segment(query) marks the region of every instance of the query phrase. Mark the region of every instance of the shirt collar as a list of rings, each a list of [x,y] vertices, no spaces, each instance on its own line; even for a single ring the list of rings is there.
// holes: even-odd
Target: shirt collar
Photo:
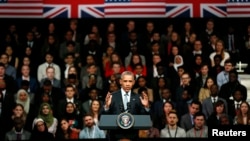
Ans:
[[[126,92],[121,88],[121,91],[122,95],[126,94]],[[129,95],[131,94],[131,89],[127,94]]]
[[[235,105],[243,103],[241,102],[243,101],[236,102],[238,101],[234,101],[234,103]]]
[[[67,102],[72,102],[73,103],[74,102],[74,98],[71,99],[67,98],[66,97]]]

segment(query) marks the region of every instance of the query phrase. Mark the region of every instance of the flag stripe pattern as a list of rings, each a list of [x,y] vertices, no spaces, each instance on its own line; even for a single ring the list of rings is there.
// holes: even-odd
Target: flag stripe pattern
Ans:
[[[38,18],[42,18],[43,6],[43,0],[0,0],[0,17],[5,18]]]

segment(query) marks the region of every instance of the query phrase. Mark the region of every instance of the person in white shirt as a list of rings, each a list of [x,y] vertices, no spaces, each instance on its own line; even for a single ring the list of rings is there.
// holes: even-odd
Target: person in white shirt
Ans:
[[[46,61],[38,66],[37,77],[38,80],[41,84],[41,80],[44,78],[46,78],[46,68],[49,66],[53,67],[55,70],[55,78],[59,80],[61,80],[61,70],[59,66],[60,65],[55,64],[53,61],[54,58],[52,53],[48,52],[47,54],[46,52],[45,59]]]

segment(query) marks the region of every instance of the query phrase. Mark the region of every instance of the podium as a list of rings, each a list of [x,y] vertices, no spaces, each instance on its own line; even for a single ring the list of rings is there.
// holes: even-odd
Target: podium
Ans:
[[[122,128],[118,125],[117,121],[120,115],[101,115],[99,124],[99,128],[103,130],[113,130],[120,129]],[[134,119],[134,122],[131,128],[130,129],[146,130],[150,128],[151,126],[152,128],[152,123],[150,117],[150,115],[132,115]],[[126,130],[125,128],[124,130]]]

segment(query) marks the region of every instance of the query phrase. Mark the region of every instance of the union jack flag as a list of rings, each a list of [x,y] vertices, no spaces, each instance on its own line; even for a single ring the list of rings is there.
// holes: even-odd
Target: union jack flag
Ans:
[[[225,0],[184,0],[186,1],[180,0],[166,0],[166,17],[172,18],[179,17],[199,17],[197,18],[204,17],[225,17],[227,16],[226,9],[226,4]]]
[[[43,15],[44,18],[75,18],[92,17],[99,18],[104,17],[104,10],[102,4],[103,6],[103,0],[90,0],[92,1],[86,0],[44,0]]]
[[[227,11],[228,17],[250,17],[250,0],[228,0],[227,5]]]

